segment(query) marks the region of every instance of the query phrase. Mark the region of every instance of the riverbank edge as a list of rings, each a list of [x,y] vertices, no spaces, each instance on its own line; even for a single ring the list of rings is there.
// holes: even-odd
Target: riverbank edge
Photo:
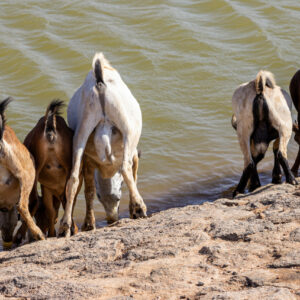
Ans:
[[[241,195],[233,200],[224,198],[202,204],[170,209],[153,214],[150,218],[135,220],[123,219],[110,226],[98,229],[93,232],[82,232],[68,239],[50,239],[25,245],[11,251],[0,253],[0,294],[2,298],[31,299],[53,298],[58,299],[296,299],[300,299],[300,189],[287,184],[277,185],[269,184],[248,195]]]

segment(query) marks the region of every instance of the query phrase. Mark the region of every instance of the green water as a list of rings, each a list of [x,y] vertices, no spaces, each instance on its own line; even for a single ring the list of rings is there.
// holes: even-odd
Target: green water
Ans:
[[[300,39],[300,2],[296,0],[258,1],[217,0],[209,1],[168,0],[156,1],[25,1],[0,1],[0,99],[10,95],[16,99],[9,107],[7,113],[8,122],[22,140],[43,114],[49,102],[54,98],[61,98],[67,102],[83,81],[91,66],[92,57],[96,51],[102,51],[120,73],[141,105],[143,116],[143,131],[139,146],[142,151],[138,187],[147,204],[150,213],[165,208],[215,199],[223,195],[225,191],[236,184],[242,171],[243,161],[235,133],[231,127],[231,96],[238,84],[253,79],[260,69],[268,69],[274,73],[278,84],[287,89],[291,77],[299,67]],[[271,150],[259,167],[264,172],[263,183],[270,182],[270,172],[273,160]],[[76,221],[82,222],[85,210],[84,198],[81,193],[75,212]],[[104,219],[104,211],[100,203],[94,202],[98,226]],[[121,207],[122,216],[128,215],[128,196],[125,187]],[[291,141],[289,147],[289,161],[294,161],[297,148],[295,142]]]

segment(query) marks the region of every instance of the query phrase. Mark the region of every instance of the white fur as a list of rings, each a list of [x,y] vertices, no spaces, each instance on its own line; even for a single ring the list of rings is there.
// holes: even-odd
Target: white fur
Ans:
[[[80,166],[84,153],[93,160],[100,173],[103,178],[110,178],[120,170],[129,189],[131,201],[136,207],[141,207],[146,215],[146,207],[138,191],[135,183],[132,178],[131,169],[133,156],[137,153],[137,147],[141,133],[142,127],[142,117],[140,107],[138,103],[125,83],[124,83],[116,69],[111,66],[102,53],[97,53],[94,57],[92,65],[93,69],[88,74],[83,84],[75,93],[71,99],[68,108],[68,121],[70,126],[75,132],[73,143],[73,167],[69,181],[67,185],[67,203],[65,213],[61,222],[61,232],[66,231],[62,228],[65,226],[67,230],[71,222],[71,209],[79,180]],[[98,58],[100,60],[104,82],[106,86],[104,97],[105,108],[103,112],[101,106],[97,89],[95,88],[96,82],[94,71],[95,64]],[[111,129],[114,125],[118,129],[118,133],[112,137]],[[93,142],[89,138],[93,132]]]

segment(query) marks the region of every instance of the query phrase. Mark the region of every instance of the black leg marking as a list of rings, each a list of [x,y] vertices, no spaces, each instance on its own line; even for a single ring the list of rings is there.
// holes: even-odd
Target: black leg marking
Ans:
[[[255,190],[256,189],[261,186],[261,185],[257,170],[257,164],[264,158],[264,154],[260,154],[256,157],[253,157],[254,164],[254,168],[250,178],[250,182],[249,191],[251,192]]]
[[[282,176],[281,167],[280,169],[280,164],[278,156],[278,149],[276,149],[273,151],[274,155],[274,167],[272,173],[272,183],[276,184],[280,184],[281,182]]]
[[[298,177],[298,171],[300,163],[300,145],[299,148],[297,156],[294,164],[291,169],[291,170],[295,177]]]
[[[255,166],[253,162],[251,162],[244,170],[239,183],[237,187],[233,193],[233,197],[234,197],[239,193],[243,193],[247,184],[248,181],[252,173]]]
[[[293,185],[297,185],[298,184],[296,180],[289,167],[288,162],[283,156],[281,152],[279,150],[278,153],[278,158],[279,162],[282,167],[286,177],[286,182]]]

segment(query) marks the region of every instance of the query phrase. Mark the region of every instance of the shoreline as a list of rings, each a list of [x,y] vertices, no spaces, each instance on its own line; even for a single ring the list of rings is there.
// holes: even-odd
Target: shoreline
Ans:
[[[58,239],[54,238],[25,245],[8,252],[1,252],[0,292],[3,297],[86,299],[210,299],[214,297],[222,299],[300,299],[300,193],[299,188],[287,184],[277,185],[268,184],[250,194],[240,195],[234,200],[222,198],[212,202],[170,209],[156,213],[148,218],[136,220],[122,219],[110,226],[97,229],[95,232],[82,232],[68,239]]]

